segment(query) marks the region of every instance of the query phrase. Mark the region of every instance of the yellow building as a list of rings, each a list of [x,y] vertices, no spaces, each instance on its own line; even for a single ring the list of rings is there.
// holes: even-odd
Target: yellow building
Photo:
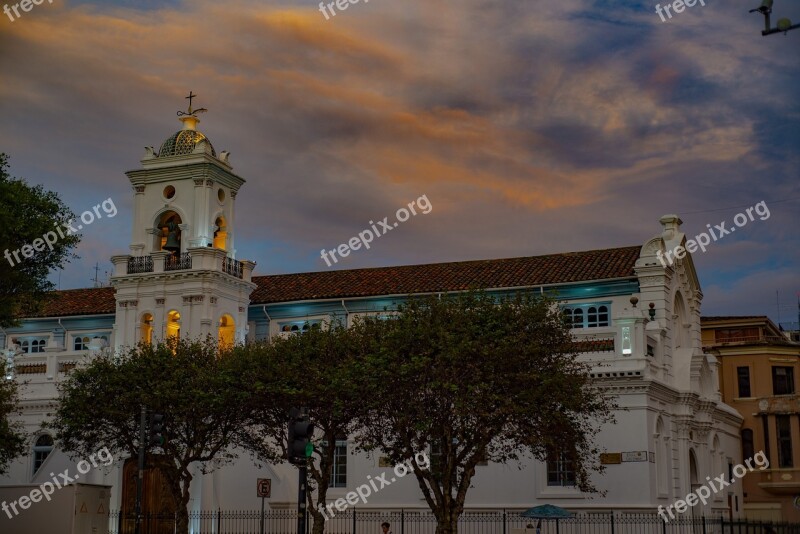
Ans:
[[[724,402],[736,409],[744,417],[741,432],[743,460],[763,450],[771,463],[768,469],[747,474],[742,481],[743,485],[744,513],[750,519],[800,522],[800,397],[797,386],[800,358],[800,343],[793,342],[767,316],[743,316],[739,317],[702,317],[702,342],[705,352],[712,354],[720,361],[720,388]]]

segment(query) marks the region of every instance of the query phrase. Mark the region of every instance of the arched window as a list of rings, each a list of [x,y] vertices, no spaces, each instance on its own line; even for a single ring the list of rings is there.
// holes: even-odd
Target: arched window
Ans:
[[[33,474],[35,475],[53,449],[54,442],[52,437],[48,434],[42,434],[37,438],[33,448],[33,457],[34,461],[33,466]]]
[[[572,322],[573,328],[584,328],[584,323],[583,310],[580,308],[574,308],[572,316]]]
[[[153,315],[149,313],[142,314],[142,317],[140,327],[140,342],[147,344],[151,344],[153,335],[153,321],[154,323]]]
[[[173,211],[169,211],[162,213],[156,222],[156,230],[158,230],[155,235],[156,239],[154,250],[158,251],[163,250],[177,254],[181,252],[181,232],[180,225],[182,221],[179,215]]]
[[[179,312],[173,310],[168,313],[167,328],[166,335],[168,339],[172,339],[177,340],[180,338],[180,326],[181,316]]]
[[[223,216],[219,216],[215,221],[215,229],[213,239],[213,247],[218,249],[227,250],[226,246],[227,242],[227,224]]]
[[[87,350],[90,342],[89,336],[76,336],[74,339],[74,351],[80,351]]]
[[[748,459],[752,458],[755,454],[754,447],[754,437],[753,430],[749,429],[743,429],[741,432],[742,449],[743,459],[743,463]]]
[[[219,325],[218,342],[220,347],[228,347],[234,344],[235,330],[235,323],[233,318],[229,314],[225,314],[220,319]]]

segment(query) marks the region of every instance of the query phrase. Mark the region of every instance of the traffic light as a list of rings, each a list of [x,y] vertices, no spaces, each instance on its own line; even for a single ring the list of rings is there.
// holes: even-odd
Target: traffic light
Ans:
[[[310,441],[314,430],[314,426],[300,410],[296,408],[291,409],[288,427],[288,431],[287,454],[289,462],[295,465],[306,465],[308,459],[311,455],[313,451],[313,445]]]
[[[163,435],[163,429],[165,417],[163,414],[154,413],[150,415],[149,426],[149,445],[161,445],[165,442]]]

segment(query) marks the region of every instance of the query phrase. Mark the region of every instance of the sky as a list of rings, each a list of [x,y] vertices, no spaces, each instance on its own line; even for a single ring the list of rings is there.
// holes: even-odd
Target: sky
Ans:
[[[762,37],[762,15],[748,12],[759,0],[707,0],[661,21],[654,1],[364,0],[325,18],[317,2],[264,0],[78,1],[47,0],[15,18],[0,14],[0,151],[10,155],[11,174],[57,192],[77,215],[110,198],[119,212],[84,227],[77,259],[50,278],[62,288],[91,287],[98,262],[101,280],[112,255],[129,253],[133,192],[124,172],[138,167],[146,145],[157,147],[181,126],[176,116],[190,90],[199,95],[193,105],[208,108],[198,127],[219,151],[228,149],[233,170],[247,181],[236,200],[236,258],[257,260],[256,275],[523,256],[640,245],[661,232],[660,217],[677,213],[689,238],[736,216],[763,201],[768,211],[692,255],[703,291],[703,315],[768,315],[774,320],[797,321],[800,286],[800,103],[800,30]],[[329,267],[319,253],[335,247],[424,195],[432,206]],[[776,0],[773,16],[800,22],[800,1]]]

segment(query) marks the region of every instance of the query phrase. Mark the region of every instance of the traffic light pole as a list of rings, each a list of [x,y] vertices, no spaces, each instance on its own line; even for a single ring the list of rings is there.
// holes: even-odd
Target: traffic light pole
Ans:
[[[145,452],[147,440],[147,410],[144,404],[141,408],[140,423],[139,452],[138,450],[138,466],[136,483],[135,522],[135,534],[141,534],[142,504],[143,480],[145,457]]]
[[[304,465],[300,465],[298,471],[299,471],[298,500],[298,534],[306,534],[306,520],[307,516],[306,512],[307,490],[307,467]]]

